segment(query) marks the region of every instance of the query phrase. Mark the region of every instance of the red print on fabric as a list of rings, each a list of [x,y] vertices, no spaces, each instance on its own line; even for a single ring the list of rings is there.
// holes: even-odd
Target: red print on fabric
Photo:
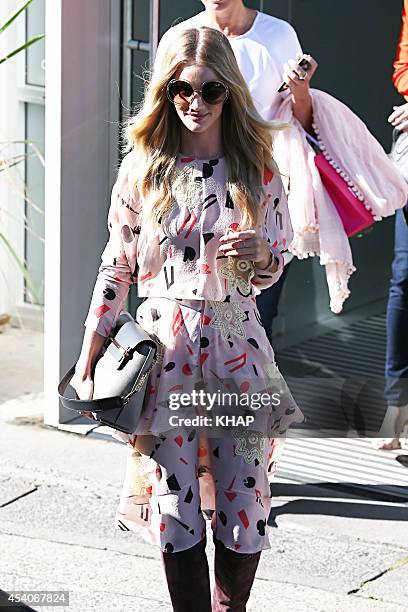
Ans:
[[[249,521],[246,513],[244,509],[242,509],[239,513],[238,511],[238,515],[245,529],[247,529],[249,526]]]
[[[183,443],[183,438],[180,434],[179,436],[177,436],[174,440],[179,447],[181,447]]]
[[[94,313],[98,319],[99,318],[108,311],[110,310],[110,307],[104,304],[102,304],[102,305],[95,309],[94,312]]]
[[[188,376],[192,375],[192,371],[190,365],[187,363],[183,365],[182,370],[183,374],[188,375]]]
[[[211,272],[210,268],[208,264],[204,263],[205,264],[201,264],[200,267],[199,272],[202,274],[210,274]]]
[[[139,283],[143,282],[152,276],[152,274],[150,270],[147,274],[143,275],[138,277],[137,280]]]
[[[169,389],[169,392],[173,392],[178,391],[183,389],[183,385],[182,384],[178,384],[176,385],[175,385]]]
[[[231,490],[234,484],[236,476],[235,475],[232,481],[229,486],[227,491],[224,491],[224,493],[228,500],[231,502],[237,497],[237,494]]]
[[[181,162],[184,163],[189,163],[193,161],[194,161],[194,157],[183,157],[185,158],[181,158]]]
[[[203,326],[205,325],[209,325],[210,321],[212,320],[210,316],[206,315],[203,314],[201,318],[201,322]]]
[[[246,365],[246,361],[247,355],[248,354],[244,353],[240,355],[239,356],[225,362],[224,363],[225,367],[226,366],[233,363],[238,361],[242,361],[243,362],[239,364],[234,367],[229,369],[231,373],[240,368]]]
[[[265,167],[264,172],[263,180],[263,184],[266,185],[271,182],[273,177],[273,173],[270,169]]]
[[[197,218],[193,210],[191,213],[189,213],[178,230],[176,235],[180,235],[187,223],[192,219],[191,224],[189,228],[184,237],[186,240],[190,234],[193,228],[197,221]]]
[[[202,353],[200,356],[200,365],[202,366],[205,362],[209,355],[209,353]]]
[[[238,227],[239,227],[239,223],[231,223],[229,226],[229,228],[233,230],[233,231],[237,231]]]
[[[188,320],[186,319],[188,318],[190,313],[186,314],[185,318],[183,318],[181,311],[178,311],[178,312],[174,318],[171,327],[172,332],[174,337],[177,335],[184,323],[184,320]]]

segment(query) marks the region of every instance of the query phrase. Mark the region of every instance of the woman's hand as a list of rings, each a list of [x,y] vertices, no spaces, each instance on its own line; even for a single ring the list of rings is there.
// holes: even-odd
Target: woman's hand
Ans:
[[[272,255],[269,247],[267,241],[260,237],[254,229],[230,232],[220,238],[219,252],[227,256],[238,256],[242,259],[252,261],[260,268],[266,268],[271,262]]]
[[[285,68],[284,79],[288,85],[292,95],[293,113],[295,117],[301,124],[304,129],[311,134],[313,134],[313,112],[312,99],[310,95],[310,81],[318,66],[318,65],[312,56],[306,54],[302,55],[298,53],[296,56],[296,62],[291,58],[284,67]],[[306,70],[296,65],[302,57],[308,60],[310,64],[310,68]]]
[[[284,74],[284,80],[288,85],[291,92],[295,99],[305,99],[310,95],[309,93],[310,81],[318,66],[317,62],[312,56],[305,54],[303,55],[299,53],[296,56],[296,61],[290,58],[284,66],[285,71]],[[306,59],[310,64],[310,68],[306,70],[296,65],[302,58]]]
[[[79,399],[84,400],[91,400],[93,396],[93,379],[88,371],[83,369],[78,363],[76,366],[74,375],[71,379],[70,384],[74,389]],[[96,420],[91,411],[84,411],[79,413],[93,420]]]
[[[402,131],[408,131],[408,102],[400,106],[393,106],[394,112],[388,117],[388,121],[395,127]]]

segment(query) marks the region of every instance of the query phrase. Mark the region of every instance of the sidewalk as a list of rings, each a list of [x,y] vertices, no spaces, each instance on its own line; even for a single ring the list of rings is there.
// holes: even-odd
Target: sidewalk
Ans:
[[[70,590],[70,610],[85,612],[135,609],[144,611],[171,610],[158,551],[136,537],[113,529],[113,520],[124,473],[125,447],[118,443],[57,431],[42,424],[40,416],[27,417],[30,398],[26,396],[24,401],[11,400],[0,405],[0,549],[8,552],[0,557],[1,590],[15,589]],[[277,525],[270,550],[263,553],[248,610],[304,611],[403,610],[408,609],[408,511],[406,505],[370,501],[313,486],[305,486],[282,482],[274,484],[274,517]],[[32,396],[33,413],[41,406],[41,396]],[[208,550],[212,564],[212,542],[209,534]]]
[[[93,437],[89,438],[43,426],[41,415],[45,407],[42,393],[23,394],[24,388],[19,398],[7,400],[0,404],[0,551],[0,590],[67,590],[70,594],[69,610],[73,612],[138,610],[150,612],[171,610],[158,551],[132,534],[114,530],[113,521],[124,474],[126,448],[122,444]],[[335,489],[279,481],[275,483],[271,524],[275,524],[271,549],[263,553],[247,611],[302,612],[395,611],[408,609],[408,505],[373,501]],[[213,562],[213,548],[209,531],[207,548],[211,568]],[[8,374],[4,371],[0,376],[0,390]],[[33,607],[37,610],[54,610],[54,607]]]

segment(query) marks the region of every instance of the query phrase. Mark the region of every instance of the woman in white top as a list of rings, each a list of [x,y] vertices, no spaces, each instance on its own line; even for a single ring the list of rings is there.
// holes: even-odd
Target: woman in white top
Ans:
[[[293,68],[295,61],[303,55],[302,49],[294,29],[288,22],[255,10],[247,8],[242,0],[202,0],[206,9],[193,17],[170,28],[163,36],[158,47],[155,60],[156,64],[161,61],[166,47],[176,40],[182,30],[191,27],[209,26],[221,31],[228,37],[241,71],[247,83],[256,107],[258,111],[264,119],[273,120],[283,96],[291,95],[294,116],[306,131],[312,133],[312,102],[309,90],[309,82],[318,64],[308,55],[303,56],[312,64],[307,72],[299,67]],[[277,314],[278,303],[285,278],[293,255],[285,251],[284,256],[285,269],[279,281],[257,297],[257,304],[268,338],[272,343],[272,323]],[[290,86],[288,90],[278,94],[279,87],[283,80]]]

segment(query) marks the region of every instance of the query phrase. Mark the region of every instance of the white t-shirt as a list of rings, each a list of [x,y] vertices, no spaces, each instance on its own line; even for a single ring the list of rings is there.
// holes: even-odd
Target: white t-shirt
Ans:
[[[258,11],[253,24],[247,32],[239,36],[228,38],[241,71],[247,83],[258,111],[267,121],[274,118],[275,111],[284,93],[278,95],[277,90],[283,79],[284,65],[290,58],[295,59],[297,53],[302,51],[297,35],[293,27],[285,21]],[[178,36],[181,30],[205,25],[204,20],[205,10],[198,14],[170,28],[163,36],[158,47],[155,62],[159,61],[167,45]]]

